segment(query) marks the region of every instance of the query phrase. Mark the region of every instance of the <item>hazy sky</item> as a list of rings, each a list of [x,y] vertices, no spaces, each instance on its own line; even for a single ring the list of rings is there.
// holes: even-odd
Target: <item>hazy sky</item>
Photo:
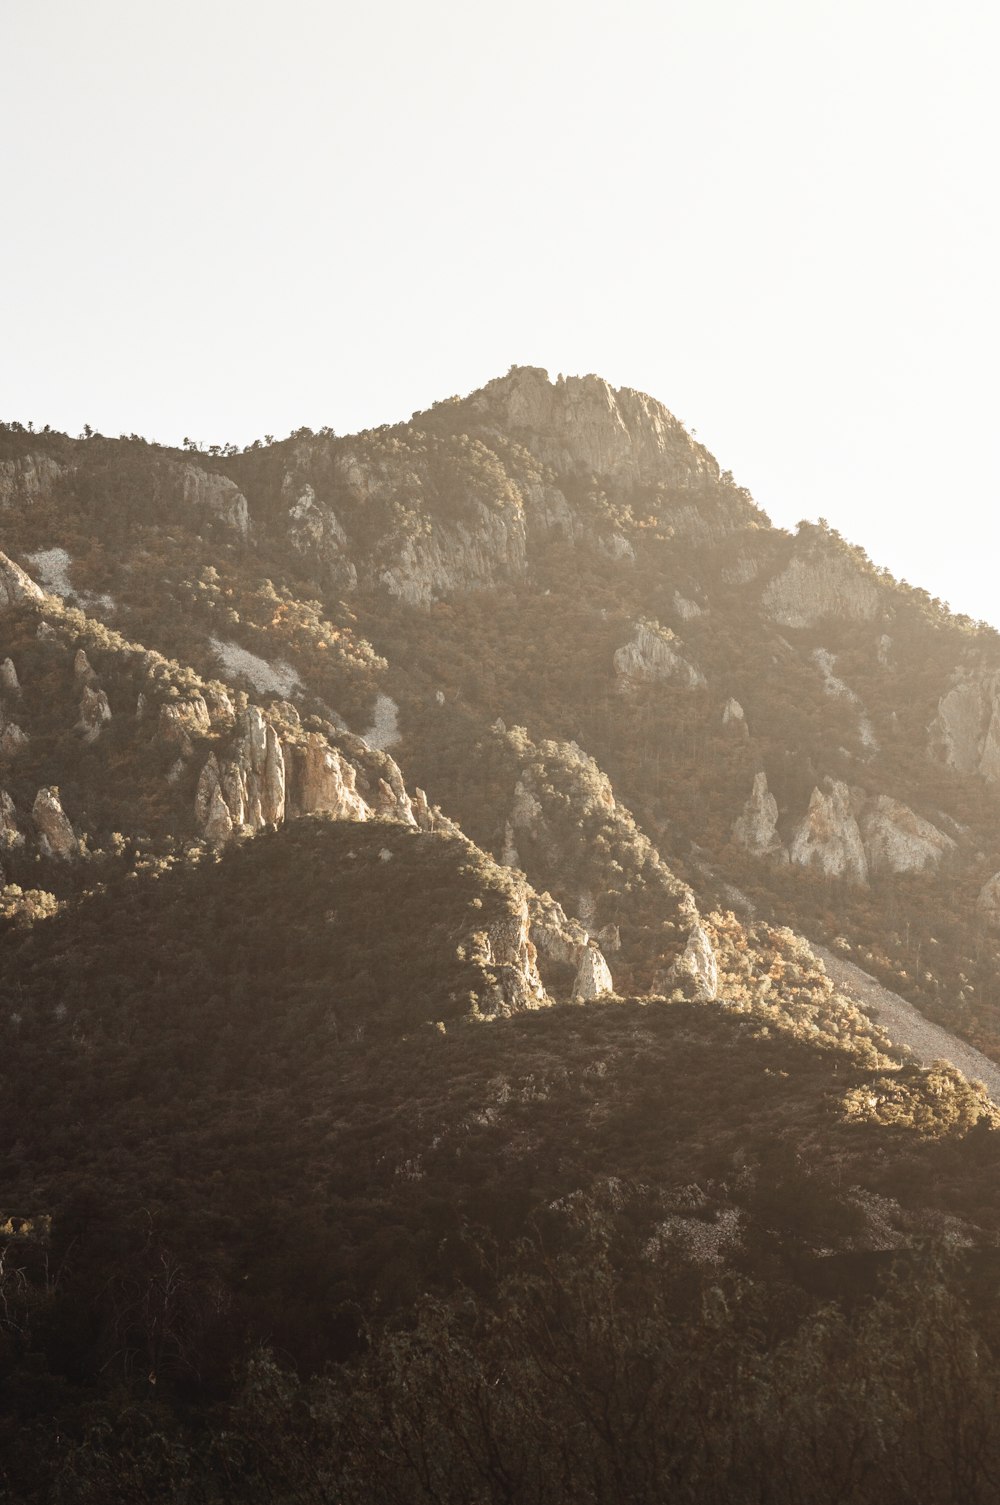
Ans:
[[[665,401],[781,524],[821,515],[899,574],[998,626],[998,360],[997,7],[974,0],[616,0],[508,0],[504,3],[187,0],[0,0],[6,188],[0,238],[0,417],[220,443],[330,423],[339,433],[398,418],[526,362],[642,388]]]

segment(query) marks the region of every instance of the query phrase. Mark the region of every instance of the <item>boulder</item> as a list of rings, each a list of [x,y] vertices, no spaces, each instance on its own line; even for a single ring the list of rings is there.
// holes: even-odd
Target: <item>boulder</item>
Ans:
[[[7,656],[0,665],[0,693],[9,694],[16,694],[20,689],[20,685],[15,667],[11,658]]]

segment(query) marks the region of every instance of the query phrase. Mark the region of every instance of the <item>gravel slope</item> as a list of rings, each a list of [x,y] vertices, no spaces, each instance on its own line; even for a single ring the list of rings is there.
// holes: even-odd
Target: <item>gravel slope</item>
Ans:
[[[823,962],[828,974],[838,989],[859,1003],[884,1030],[895,1046],[908,1046],[917,1060],[924,1066],[941,1059],[949,1061],[969,1079],[983,1081],[993,1102],[1000,1105],[1000,1067],[980,1052],[945,1029],[927,1020],[910,1003],[888,990],[857,966],[814,942],[809,942],[810,948]]]

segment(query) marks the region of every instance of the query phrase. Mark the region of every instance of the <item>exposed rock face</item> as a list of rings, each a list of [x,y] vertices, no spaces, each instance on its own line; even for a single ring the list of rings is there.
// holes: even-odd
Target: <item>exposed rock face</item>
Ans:
[[[9,694],[16,694],[20,689],[20,685],[15,667],[11,659],[7,656],[0,665],[0,693]]]
[[[284,821],[286,805],[286,777],[284,752],[277,734],[258,707],[250,706],[238,719],[230,757],[221,759],[211,753],[202,770],[196,795],[196,822],[202,835],[210,842],[224,841],[236,830],[255,830]]]
[[[297,483],[293,475],[286,475],[282,488],[283,500],[287,506],[288,536],[292,546],[297,552],[308,557],[318,565],[321,572],[334,588],[351,591],[357,588],[358,574],[356,566],[350,559],[348,538],[333,509],[317,500],[314,487],[308,483]]]
[[[614,666],[616,673],[626,680],[669,683],[684,688],[697,688],[706,684],[705,675],[683,657],[681,650],[683,646],[668,629],[661,628],[657,623],[641,622],[636,624],[635,635],[630,643],[617,650],[614,656]]]
[[[9,794],[4,790],[0,790],[0,851],[24,846],[24,836],[18,826],[14,804]]]
[[[761,770],[755,776],[752,792],[741,814],[734,823],[732,831],[732,840],[753,856],[762,857],[776,857],[788,862],[788,854],[777,832],[778,807],[776,801],[769,791],[765,772]]]
[[[842,781],[826,780],[826,789],[814,788],[806,815],[796,828],[790,844],[791,863],[805,867],[817,867],[827,876],[845,878],[862,886],[868,882],[868,865],[860,830],[854,812],[848,787]]]
[[[559,966],[578,969],[589,940],[588,932],[577,920],[569,918],[560,904],[548,893],[529,893],[530,935],[540,957]]]
[[[857,621],[871,621],[881,609],[877,584],[850,558],[831,548],[795,554],[787,567],[767,584],[761,602],[763,613],[777,624],[791,628],[809,627],[828,617]]]
[[[929,729],[929,752],[961,773],[977,773],[990,782],[1000,781],[1000,672],[963,677],[941,698],[936,716]]]
[[[604,956],[595,944],[591,943],[584,948],[572,993],[573,1000],[579,1002],[591,1001],[613,992],[613,978]]]
[[[70,860],[79,855],[79,844],[72,827],[61,805],[58,789],[53,785],[39,790],[32,809],[32,818],[38,834],[39,849],[44,856],[65,860]]]
[[[84,687],[79,707],[79,717],[74,730],[82,734],[82,739],[87,745],[97,741],[105,725],[112,721],[112,713],[106,692],[89,684]]]
[[[193,748],[193,738],[209,735],[211,728],[211,720],[205,699],[199,692],[184,699],[166,701],[160,709],[157,731],[157,738],[166,744],[176,746],[181,756],[189,756]]]
[[[387,592],[411,605],[426,606],[441,597],[457,590],[488,588],[525,575],[527,560],[526,525],[523,507],[519,506],[509,512],[498,512],[477,501],[471,520],[445,523],[433,519],[426,534],[401,540],[392,562],[379,571],[378,582]]]
[[[817,665],[823,678],[825,692],[833,698],[842,700],[850,705],[856,710],[858,735],[864,749],[870,753],[878,750],[878,744],[873,725],[858,695],[841,679],[833,672],[837,662],[833,654],[823,648],[818,648],[813,651],[812,658]]]
[[[731,733],[744,739],[749,736],[749,729],[747,725],[743,707],[735,698],[730,697],[723,708],[722,717],[722,723]]]
[[[559,473],[594,472],[628,485],[645,480],[661,480],[672,486],[697,489],[719,479],[717,464],[664,407],[644,394],[627,389],[614,389],[598,376],[561,378],[553,384],[542,368],[517,367],[506,376],[488,384],[473,402],[485,414],[495,414],[502,424],[514,429],[525,446]]]
[[[673,606],[676,613],[683,620],[691,620],[696,619],[704,615],[706,609],[695,601],[682,596],[679,592],[675,591],[673,598]]]
[[[74,656],[73,670],[75,679],[79,685],[92,685],[96,683],[98,677],[92,667],[85,651],[81,648],[77,650]]]
[[[204,470],[191,464],[183,464],[180,479],[184,504],[207,513],[244,541],[249,537],[250,521],[247,500],[233,480],[225,476]]]
[[[873,875],[883,872],[899,873],[918,872],[935,865],[946,855],[956,850],[955,841],[905,805],[887,795],[879,795],[865,802],[860,817],[860,825],[869,871]]]
[[[216,755],[212,752],[202,769],[196,794],[195,816],[198,828],[203,838],[212,845],[219,845],[225,842],[234,834],[233,820],[223,791],[220,769]]]
[[[27,573],[6,556],[0,553],[0,608],[13,606],[25,601],[45,601],[45,594]]]
[[[0,712],[0,751],[4,756],[11,758],[15,757],[26,749],[30,742],[28,734],[15,722],[4,718]]]
[[[658,991],[668,992],[677,987],[681,987],[687,997],[693,1000],[706,1002],[716,1000],[718,991],[718,962],[712,942],[701,923],[696,923],[691,930],[684,952],[676,960],[665,975],[655,985]]]
[[[478,933],[475,955],[486,971],[488,983],[482,1003],[482,1013],[492,1017],[501,1017],[545,1006],[549,1001],[537,969],[537,955],[529,935],[528,901],[524,900],[516,912],[492,923],[486,931]]]
[[[989,925],[1000,928],[1000,872],[992,876],[983,886],[977,898],[977,906]]]
[[[356,788],[356,772],[352,765],[317,734],[310,734],[305,743],[291,746],[287,749],[288,782],[287,787],[287,809],[289,815],[329,814],[336,819],[366,820],[371,813]]]
[[[955,841],[903,803],[885,794],[870,796],[839,781],[826,780],[824,788],[814,789],[806,815],[796,828],[790,846],[791,861],[804,867],[817,866],[827,876],[844,878],[864,886],[872,875],[884,873],[916,873],[938,864],[943,857],[956,850]]]
[[[62,467],[49,456],[38,454],[0,461],[0,509],[16,503],[32,503],[49,492],[62,472]]]

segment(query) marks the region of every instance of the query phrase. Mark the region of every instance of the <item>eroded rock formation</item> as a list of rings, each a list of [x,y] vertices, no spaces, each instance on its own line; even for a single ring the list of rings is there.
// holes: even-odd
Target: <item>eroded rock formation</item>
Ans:
[[[614,653],[614,669],[624,681],[662,682],[692,689],[704,686],[706,681],[702,672],[682,655],[683,644],[670,631],[653,622],[640,622],[636,624],[633,639]]]
[[[778,810],[777,802],[769,791],[766,774],[762,769],[755,775],[752,792],[741,813],[733,825],[732,840],[755,857],[774,857],[788,861],[788,853],[777,832]]]
[[[53,785],[39,789],[32,808],[32,818],[37,832],[39,849],[44,856],[68,861],[80,854],[80,844],[61,805],[58,788]]]

